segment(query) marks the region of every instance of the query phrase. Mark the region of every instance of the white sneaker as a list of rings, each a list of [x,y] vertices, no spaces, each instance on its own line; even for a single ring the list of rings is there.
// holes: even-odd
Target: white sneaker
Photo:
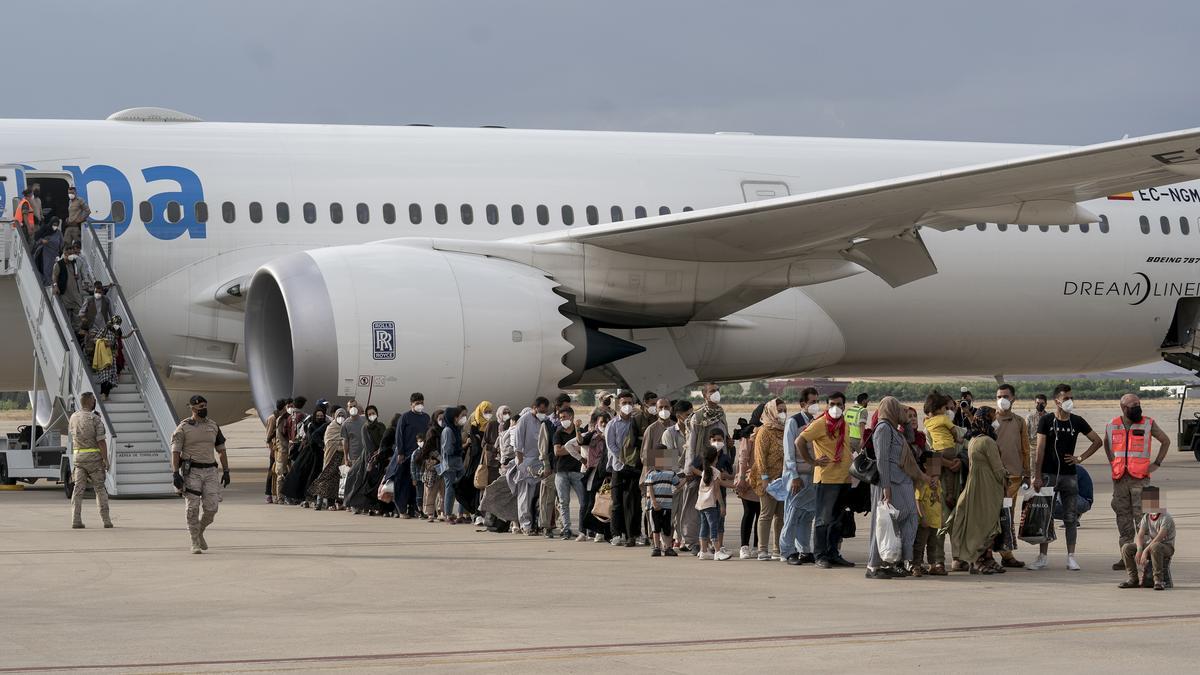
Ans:
[[[594,544],[595,543],[604,543],[605,539],[603,535],[601,534],[596,534],[593,539]]]
[[[623,545],[624,541],[624,535],[619,535],[614,537],[613,537],[611,541],[611,545],[615,546],[619,546]]]
[[[1067,558],[1067,569],[1073,571],[1080,571],[1081,569],[1076,560],[1074,555],[1069,555]]]
[[[727,560],[731,558],[732,556],[725,548],[721,548],[718,552],[715,553],[714,558],[715,560],[720,561]]]
[[[575,541],[580,542],[584,542],[588,540],[588,536],[582,533],[577,536]]]
[[[714,554],[707,551],[703,551],[698,554],[697,558],[700,560],[714,560]]]
[[[1048,558],[1043,555],[1039,555],[1034,561],[1027,566],[1027,569],[1034,570],[1038,570],[1045,569],[1048,565]]]
[[[747,560],[752,559],[753,556],[751,555],[750,550],[748,546],[741,546],[739,553],[739,558],[743,560]]]
[[[760,551],[757,555],[757,560],[762,561],[770,561],[771,557],[770,553],[766,551]]]

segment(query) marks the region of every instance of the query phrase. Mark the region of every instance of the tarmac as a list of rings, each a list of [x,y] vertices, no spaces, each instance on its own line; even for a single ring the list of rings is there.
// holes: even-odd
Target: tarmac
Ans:
[[[1200,519],[1200,462],[1175,449],[1155,478],[1179,527],[1172,591],[1118,590],[1123,573],[1112,571],[1117,539],[1102,454],[1087,462],[1096,481],[1096,502],[1079,533],[1080,572],[1066,571],[1064,544],[1052,545],[1050,570],[879,581],[863,579],[863,569],[823,570],[771,562],[648,557],[650,551],[475,531],[476,527],[315,511],[262,503],[266,451],[258,447],[262,426],[251,420],[227,427],[234,470],[204,555],[190,555],[181,499],[113,500],[114,530],[101,529],[93,500],[84,505],[85,530],[70,530],[69,505],[57,485],[35,486],[20,492],[0,492],[0,585],[6,602],[0,626],[0,672],[222,672],[305,671],[695,672],[699,670],[1000,672],[1018,670],[1195,672],[1200,614],[1200,561],[1196,545]],[[846,541],[845,556],[860,563],[866,559],[866,520],[859,518],[859,537]],[[734,499],[728,516],[729,542],[736,545],[740,508]],[[1172,434],[1174,411],[1166,406],[1150,410]],[[1017,556],[1030,562],[1037,552],[1023,543]],[[1106,418],[1098,411],[1087,415],[1094,425]]]

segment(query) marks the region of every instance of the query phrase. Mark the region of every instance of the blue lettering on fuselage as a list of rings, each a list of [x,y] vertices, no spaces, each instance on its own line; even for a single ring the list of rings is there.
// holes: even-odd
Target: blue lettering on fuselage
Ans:
[[[141,172],[147,184],[162,181],[174,181],[179,189],[158,192],[149,196],[144,200],[151,205],[152,213],[149,222],[145,223],[147,232],[156,239],[171,240],[182,237],[185,233],[192,239],[206,239],[206,225],[195,218],[195,203],[204,200],[204,191],[199,177],[191,170],[181,166],[164,165],[144,168]],[[79,196],[87,202],[89,184],[100,183],[106,187],[111,202],[122,202],[125,206],[123,217],[116,224],[116,235],[120,236],[128,229],[137,206],[134,202],[132,188],[128,177],[114,166],[99,164],[83,169],[76,165],[65,165],[62,169],[71,173]],[[168,217],[168,204],[173,202],[179,206],[179,218],[173,223]]]

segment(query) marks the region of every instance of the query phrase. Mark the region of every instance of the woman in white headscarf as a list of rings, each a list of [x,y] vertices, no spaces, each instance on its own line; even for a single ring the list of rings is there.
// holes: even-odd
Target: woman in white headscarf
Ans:
[[[321,472],[309,488],[309,493],[315,500],[315,509],[339,510],[338,495],[341,475],[340,468],[343,464],[344,450],[341,432],[343,423],[347,420],[347,412],[340,408],[335,411],[333,418],[326,427],[324,434],[324,454]]]

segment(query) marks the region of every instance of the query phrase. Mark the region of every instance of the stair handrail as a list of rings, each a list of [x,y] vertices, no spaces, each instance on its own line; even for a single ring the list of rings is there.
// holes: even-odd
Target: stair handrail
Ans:
[[[132,331],[133,349],[129,349],[129,340],[125,341],[126,347],[125,354],[127,362],[134,370],[143,392],[143,398],[156,424],[164,449],[170,442],[170,435],[179,420],[172,402],[151,357],[149,348],[143,337],[129,303],[121,288],[99,235],[96,230],[96,226],[115,228],[115,221],[85,221],[82,231],[83,236],[89,238],[95,262],[87,254],[89,247],[83,247],[94,280],[98,280],[109,287],[108,297],[113,306],[114,314],[119,313]]]

